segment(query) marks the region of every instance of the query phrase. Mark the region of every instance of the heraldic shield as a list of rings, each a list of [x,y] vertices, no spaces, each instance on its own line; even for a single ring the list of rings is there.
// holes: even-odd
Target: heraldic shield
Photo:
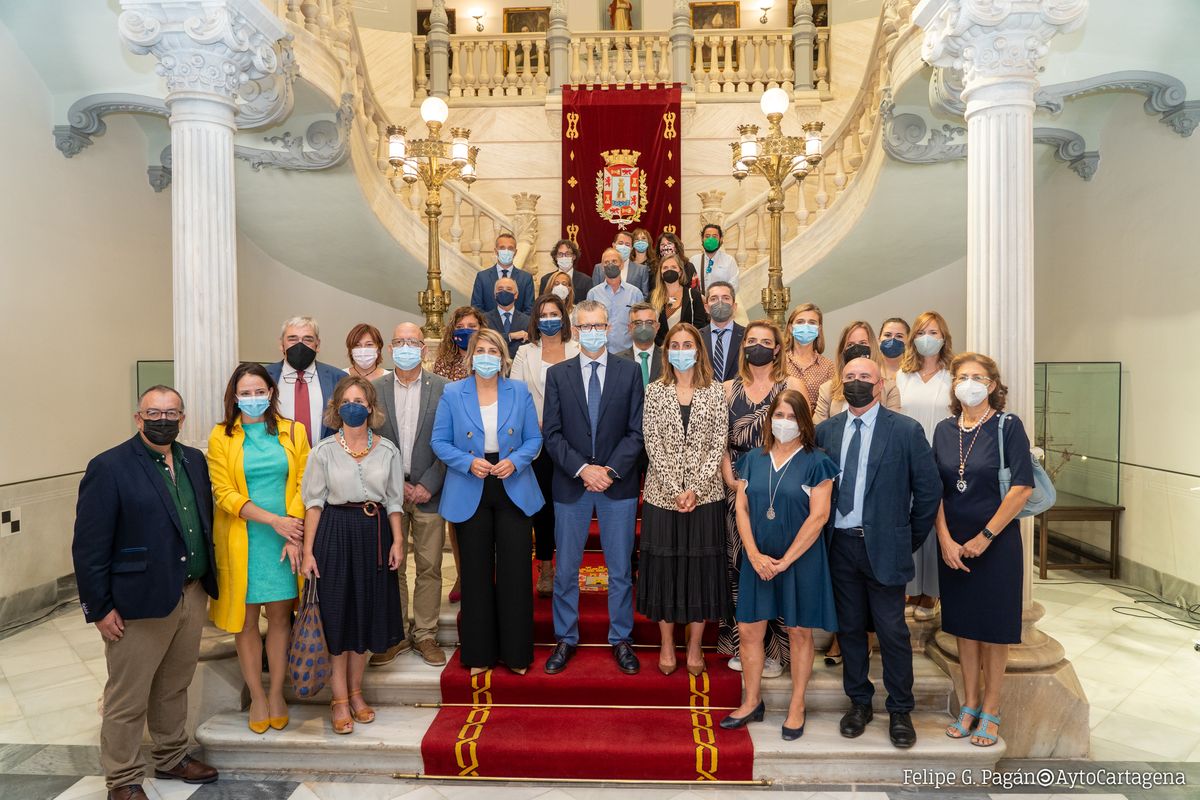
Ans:
[[[646,174],[636,165],[641,152],[627,149],[606,150],[600,154],[606,165],[597,173],[596,186],[596,211],[602,218],[623,228],[628,223],[639,221],[646,210],[649,201]]]

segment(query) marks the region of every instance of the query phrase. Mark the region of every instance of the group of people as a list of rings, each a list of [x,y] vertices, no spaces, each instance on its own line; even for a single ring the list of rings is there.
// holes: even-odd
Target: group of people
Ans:
[[[869,630],[882,653],[891,741],[900,748],[915,744],[912,654],[906,618],[941,614],[943,629],[959,638],[965,704],[946,734],[985,747],[998,740],[1000,692],[1009,645],[1020,642],[1022,553],[1016,518],[1033,486],[1029,459],[1010,457],[1011,487],[1002,497],[997,479],[1000,454],[1030,451],[1021,420],[1004,412],[1006,391],[994,361],[981,353],[954,353],[948,324],[935,312],[883,321],[878,338],[868,321],[850,322],[826,359],[822,310],[808,302],[794,308],[783,330],[767,319],[738,324],[736,263],[722,252],[720,227],[703,228],[704,253],[688,261],[674,233],[619,232],[590,277],[576,269],[580,249],[567,239],[551,250],[556,265],[534,294],[532,275],[514,265],[517,241],[505,233],[495,241],[496,263],[477,274],[471,303],[452,312],[435,354],[417,324],[397,324],[388,343],[373,325],[357,325],[346,338],[347,369],[321,362],[318,322],[297,316],[282,325],[279,363],[238,365],[226,387],[222,419],[210,433],[207,456],[176,441],[185,414],[183,398],[172,387],[154,386],[140,396],[133,439],[94,458],[81,481],[73,551],[83,611],[105,637],[108,666],[101,758],[113,797],[140,784],[142,727],[148,720],[157,774],[197,782],[216,780],[216,771],[185,754],[186,697],[205,613],[234,638],[250,698],[248,726],[257,733],[287,727],[288,623],[303,580],[315,580],[331,665],[331,723],[338,734],[376,717],[362,693],[364,670],[413,649],[431,666],[446,663],[436,638],[442,593],[442,551],[448,535],[459,576],[449,599],[461,602],[461,661],[474,675],[501,665],[520,675],[534,665],[533,595],[551,596],[556,644],[542,668],[551,675],[566,670],[579,644],[579,575],[592,519],[596,519],[608,574],[609,640],[617,669],[631,675],[641,668],[631,645],[635,610],[660,625],[657,669],[669,676],[679,667],[675,628],[684,624],[684,667],[695,676],[707,669],[702,646],[706,625],[716,623],[718,650],[744,678],[744,703],[719,723],[733,729],[763,719],[761,680],[789,669],[794,688],[781,736],[802,736],[816,627],[838,634],[825,663],[841,663],[850,708],[839,724],[843,736],[860,736],[873,717]],[[404,573],[410,551],[416,571],[411,594]]]

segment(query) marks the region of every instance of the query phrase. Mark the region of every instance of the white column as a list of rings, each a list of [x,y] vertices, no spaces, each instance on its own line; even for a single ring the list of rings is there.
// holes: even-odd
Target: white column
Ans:
[[[123,0],[118,29],[133,53],[154,55],[158,60],[157,72],[166,79],[172,150],[172,240],[175,385],[184,399],[188,413],[181,440],[201,447],[222,411],[224,387],[238,360],[238,313],[234,161],[233,152],[239,90],[247,83],[279,73],[283,65],[275,44],[285,33],[282,23],[255,0]]]
[[[1055,35],[1078,27],[1083,21],[1089,0],[922,0],[912,17],[925,31],[922,56],[931,65],[962,71],[968,135],[967,316],[966,348],[995,358],[1008,389],[1008,409],[1023,419],[1030,434],[1033,430],[1034,328],[1034,254],[1033,111],[1039,65]],[[1026,560],[1024,602],[1027,612],[1031,606],[1032,524],[1021,526]]]

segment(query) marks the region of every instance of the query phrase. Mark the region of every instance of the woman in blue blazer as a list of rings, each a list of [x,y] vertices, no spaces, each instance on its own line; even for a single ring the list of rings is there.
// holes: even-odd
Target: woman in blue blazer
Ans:
[[[545,503],[530,465],[541,449],[542,439],[534,402],[524,383],[503,377],[508,367],[508,346],[498,332],[484,329],[477,332],[468,345],[472,375],[446,386],[437,409],[431,443],[434,453],[447,467],[439,511],[447,521],[456,524],[459,542],[462,596],[460,631],[462,664],[476,675],[502,662],[517,674],[524,674],[533,659],[532,575],[530,566],[531,518]]]

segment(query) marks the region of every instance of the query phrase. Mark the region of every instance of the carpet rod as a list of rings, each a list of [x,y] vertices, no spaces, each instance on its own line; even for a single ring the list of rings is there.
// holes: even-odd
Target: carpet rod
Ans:
[[[772,779],[729,780],[715,779],[711,780],[683,779],[672,780],[660,779],[651,780],[598,778],[562,778],[528,777],[476,776],[435,775],[417,773],[392,773],[391,778],[398,780],[459,781],[468,782],[492,782],[597,784],[648,785],[697,785],[701,786],[718,785],[728,785],[770,787],[774,785]]]
[[[619,709],[642,710],[691,710],[702,711],[737,710],[732,706],[690,706],[674,705],[662,706],[640,705],[606,705],[584,704],[539,704],[517,703],[415,703],[413,707],[420,708],[550,708],[573,709]]]

